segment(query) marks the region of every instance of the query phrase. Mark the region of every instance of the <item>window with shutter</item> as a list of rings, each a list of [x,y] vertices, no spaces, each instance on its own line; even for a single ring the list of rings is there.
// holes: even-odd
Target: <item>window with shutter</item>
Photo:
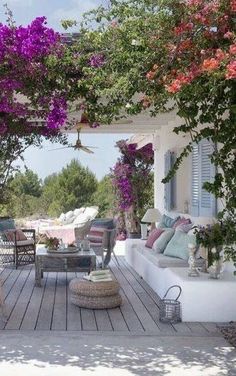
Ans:
[[[197,146],[197,144],[193,146],[192,157],[192,191],[191,214],[194,216],[211,216],[216,214],[216,200],[214,196],[208,192],[202,187],[205,182],[212,182],[214,178],[215,172],[215,166],[211,163],[210,156],[213,151],[213,144],[207,140],[202,140]]]

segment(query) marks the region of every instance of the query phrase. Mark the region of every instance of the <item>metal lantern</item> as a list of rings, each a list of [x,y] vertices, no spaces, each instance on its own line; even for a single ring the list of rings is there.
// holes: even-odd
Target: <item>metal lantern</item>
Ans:
[[[178,285],[172,285],[166,292],[163,298],[160,303],[160,321],[164,323],[174,323],[181,322],[181,304],[178,300],[181,294],[182,290],[180,286]],[[175,300],[173,299],[166,299],[167,295],[172,288],[178,288],[179,290],[178,296]]]

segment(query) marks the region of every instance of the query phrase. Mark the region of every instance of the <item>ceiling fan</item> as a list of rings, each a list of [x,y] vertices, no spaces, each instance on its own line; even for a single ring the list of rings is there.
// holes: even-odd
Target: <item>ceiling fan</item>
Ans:
[[[74,145],[70,145],[63,147],[52,149],[50,151],[60,150],[68,148],[72,148],[79,151],[80,150],[90,154],[94,154],[94,151],[90,150],[97,148],[92,146],[83,145],[80,139],[80,134],[81,128],[79,128],[78,130],[77,128],[78,137],[75,144]]]

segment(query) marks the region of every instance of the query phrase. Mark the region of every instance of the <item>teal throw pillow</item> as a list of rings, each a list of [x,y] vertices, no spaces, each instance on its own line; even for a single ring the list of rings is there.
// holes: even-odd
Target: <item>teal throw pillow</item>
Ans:
[[[174,229],[170,228],[163,228],[164,231],[163,232],[160,236],[154,243],[152,247],[153,250],[157,253],[163,253],[168,243],[174,234]]]
[[[189,235],[184,232],[180,231],[176,231],[174,235],[171,239],[169,243],[167,245],[164,251],[164,255],[168,256],[173,257],[179,258],[184,260],[188,260],[189,256],[188,244],[191,243],[195,245],[196,247],[196,236],[194,235]]]
[[[175,218],[174,219],[164,214],[162,217],[160,222],[158,226],[160,228],[172,228],[176,221],[180,218],[179,216]]]
[[[7,242],[8,240],[5,233],[0,231],[0,242]]]
[[[11,230],[16,228],[15,225],[15,223],[13,219],[9,218],[10,219],[0,219],[0,231]]]

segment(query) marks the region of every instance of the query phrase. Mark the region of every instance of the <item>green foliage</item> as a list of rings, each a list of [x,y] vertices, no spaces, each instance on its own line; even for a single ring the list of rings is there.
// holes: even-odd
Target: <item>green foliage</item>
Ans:
[[[116,211],[114,203],[115,203],[115,198],[113,186],[111,177],[107,174],[102,180],[98,182],[97,189],[95,193],[94,193],[92,197],[92,201],[93,205],[99,206],[99,210],[98,217],[104,218],[107,217],[113,217]]]
[[[35,134],[32,130],[32,134],[28,134],[20,137],[19,136],[10,134],[0,135],[0,205],[4,203],[8,198],[9,192],[9,184],[12,179],[14,175],[18,170],[16,162],[19,158],[24,162],[23,156],[23,152],[30,147],[40,147],[43,139],[43,137],[36,133]],[[60,142],[61,144],[65,145],[67,141],[64,135],[60,134],[56,134],[53,136],[45,136],[46,139],[50,139],[51,143],[56,143]]]
[[[16,173],[15,177],[9,181],[7,188],[8,195],[6,204],[0,206],[0,211],[1,215],[9,215],[16,218],[29,217],[33,215],[38,217],[45,216],[58,217],[62,212],[66,212],[84,206],[93,204],[93,195],[97,188],[97,181],[95,176],[88,168],[84,168],[78,161],[72,159],[71,163],[64,168],[57,174],[53,174],[47,177],[43,184],[38,177],[33,171],[28,170],[24,173]]]
[[[26,170],[26,173],[18,172],[15,175],[15,176],[9,179],[6,190],[7,192],[6,201],[5,205],[1,205],[1,215],[9,215],[13,217],[26,217],[32,215],[37,212],[39,212],[39,198],[42,192],[42,183],[36,174],[31,170]]]
[[[92,203],[92,196],[97,188],[97,181],[95,176],[88,168],[84,168],[78,161],[72,160],[70,164],[63,168],[61,172],[57,174],[54,174],[45,179],[42,197],[42,205],[50,216],[57,216],[64,212],[88,205]]]
[[[40,197],[42,192],[42,183],[40,179],[38,178],[37,174],[32,171],[32,170],[28,169],[25,173],[19,172],[18,171],[12,180],[9,185],[9,189],[14,191],[15,194],[20,196],[21,195],[28,195],[36,197]]]

